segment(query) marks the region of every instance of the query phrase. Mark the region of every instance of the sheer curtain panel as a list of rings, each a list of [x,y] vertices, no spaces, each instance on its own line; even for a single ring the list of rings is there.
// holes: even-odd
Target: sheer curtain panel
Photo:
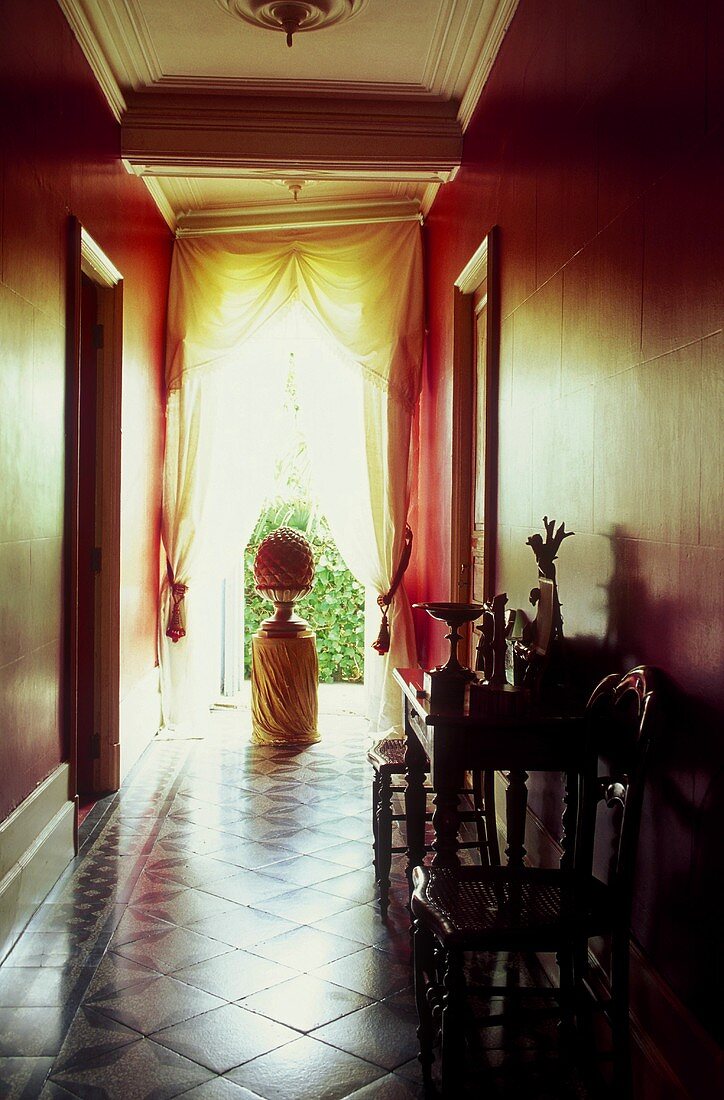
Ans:
[[[258,402],[255,376],[247,376],[245,387],[250,415],[236,429],[250,437],[234,472],[239,497],[229,516],[230,471],[225,463],[218,416],[223,417],[225,387],[231,384],[245,342],[296,299],[345,353],[362,389],[365,471],[353,479],[363,513],[369,516],[366,532],[340,534],[345,527],[343,493],[329,509],[329,518],[349,566],[382,595],[389,589],[403,547],[410,487],[410,435],[413,410],[419,393],[423,338],[422,254],[417,221],[184,238],[176,241],[170,288],[167,351],[168,398],[163,530],[169,571],[162,587],[160,630],[164,719],[168,725],[200,720],[213,694],[205,664],[209,642],[201,619],[230,552],[238,552],[251,531],[263,498],[263,449],[253,437],[267,412]],[[385,658],[372,654],[379,682],[372,720],[376,729],[400,728],[399,705],[388,672],[396,664],[415,664],[415,645],[409,602],[401,585],[390,609],[392,646]],[[343,440],[323,426],[315,435],[313,451],[318,465],[339,463]]]

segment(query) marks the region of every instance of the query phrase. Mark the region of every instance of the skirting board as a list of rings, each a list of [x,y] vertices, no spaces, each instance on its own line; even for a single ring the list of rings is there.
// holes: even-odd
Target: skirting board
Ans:
[[[21,803],[0,826],[0,962],[4,959],[33,915],[74,855],[74,829],[75,803],[69,799],[69,764],[63,763]]]
[[[634,941],[631,946],[631,1031],[634,1049],[634,1094],[637,1100],[709,1100],[712,1096],[724,1096],[724,1053],[712,1037],[706,1032],[647,959]],[[528,808],[526,826],[526,848],[534,865],[556,866],[560,853],[559,846],[537,817]],[[505,821],[500,815],[504,809],[507,783],[503,775],[496,773],[495,784],[499,836],[504,839],[506,830]],[[541,960],[552,981],[557,981],[554,959],[543,956]],[[603,976],[597,960],[592,954],[589,959],[603,981]]]
[[[159,731],[161,720],[159,670],[156,666],[138,682],[121,700],[120,717],[120,776],[122,781],[143,752]]]

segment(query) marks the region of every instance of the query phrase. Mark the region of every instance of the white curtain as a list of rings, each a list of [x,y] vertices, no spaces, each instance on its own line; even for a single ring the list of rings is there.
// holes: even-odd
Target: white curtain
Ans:
[[[214,585],[225,571],[224,546],[236,552],[248,538],[265,494],[269,471],[263,448],[263,423],[271,408],[260,400],[256,378],[265,376],[261,363],[253,381],[239,366],[245,344],[274,316],[296,299],[345,353],[361,395],[362,423],[355,428],[364,457],[363,471],[348,469],[356,509],[349,509],[350,493],[320,476],[326,468],[344,466],[346,413],[354,406],[339,388],[343,376],[318,380],[311,402],[299,397],[313,431],[310,442],[324,504],[343,555],[355,573],[382,594],[388,591],[402,551],[409,496],[411,415],[419,392],[423,333],[420,225],[410,222],[184,239],[176,242],[170,291],[167,370],[168,398],[163,534],[169,567],[162,589],[160,630],[164,719],[167,724],[202,723],[214,690],[209,678],[210,641],[202,620],[210,624]],[[371,717],[377,729],[400,728],[399,692],[389,681],[391,667],[416,663],[410,606],[402,585],[390,609],[391,649],[385,658],[373,653],[367,667],[376,697]],[[229,387],[240,379],[247,386],[249,413],[241,423],[228,424]],[[238,468],[229,470],[223,436],[235,430],[246,437],[236,449]],[[166,636],[175,594],[185,633],[174,643]]]

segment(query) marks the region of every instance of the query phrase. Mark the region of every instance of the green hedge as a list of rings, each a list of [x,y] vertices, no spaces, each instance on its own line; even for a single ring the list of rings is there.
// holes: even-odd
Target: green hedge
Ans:
[[[263,620],[273,613],[273,605],[257,593],[254,586],[253,563],[260,542],[279,526],[289,526],[303,533],[312,546],[315,562],[315,580],[311,592],[296,605],[296,609],[316,632],[320,683],[362,682],[364,673],[364,586],[353,577],[341,557],[325,519],[316,515],[306,501],[299,499],[290,502],[279,500],[272,503],[261,515],[244,556],[245,635],[244,642],[244,675],[250,676],[250,639]]]

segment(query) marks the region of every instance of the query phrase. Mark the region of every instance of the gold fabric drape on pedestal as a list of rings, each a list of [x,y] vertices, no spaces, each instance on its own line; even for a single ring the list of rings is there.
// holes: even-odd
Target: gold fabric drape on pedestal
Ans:
[[[315,635],[312,631],[290,637],[272,637],[256,634],[252,639],[251,699],[252,719],[252,743],[260,745],[314,743],[320,739],[317,728],[318,708],[318,664]]]

